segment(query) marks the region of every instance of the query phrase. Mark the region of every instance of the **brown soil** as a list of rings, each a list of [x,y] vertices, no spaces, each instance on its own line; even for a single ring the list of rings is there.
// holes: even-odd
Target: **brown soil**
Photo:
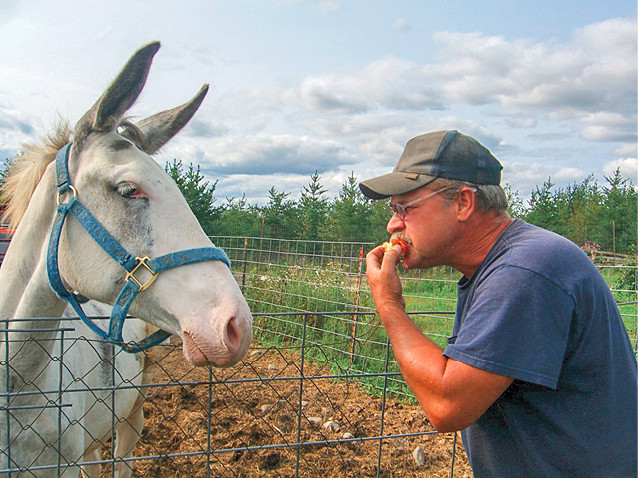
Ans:
[[[459,440],[454,448],[454,434],[431,434],[412,437],[399,436],[433,430],[418,406],[388,398],[382,423],[383,399],[371,396],[354,383],[325,377],[333,374],[329,369],[305,363],[302,396],[300,401],[300,360],[294,353],[274,348],[253,348],[243,362],[229,369],[192,368],[183,358],[180,343],[169,347],[159,347],[153,352],[155,360],[153,382],[167,385],[149,388],[144,410],[146,415],[143,435],[135,450],[135,457],[157,457],[134,462],[134,477],[204,477],[208,466],[212,477],[376,477],[379,460],[381,477],[449,477],[454,450],[454,477],[471,477],[472,473]],[[412,454],[417,446],[424,448],[425,464],[418,466]],[[339,430],[322,427],[330,420],[338,424]],[[357,441],[343,441],[344,433],[350,433]],[[300,402],[302,408],[301,427],[297,426]],[[390,435],[381,441],[363,439]],[[311,443],[296,448],[295,443]]]

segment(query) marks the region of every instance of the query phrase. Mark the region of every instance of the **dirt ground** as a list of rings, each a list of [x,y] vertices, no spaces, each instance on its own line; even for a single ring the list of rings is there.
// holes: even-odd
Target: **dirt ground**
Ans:
[[[144,406],[146,419],[142,437],[135,450],[135,457],[155,457],[134,462],[134,477],[204,477],[208,466],[212,477],[375,477],[379,463],[382,477],[449,477],[453,461],[454,477],[472,477],[471,471],[459,438],[454,448],[454,434],[431,434],[416,436],[404,436],[433,430],[418,406],[387,398],[382,422],[383,399],[370,396],[355,383],[329,378],[332,373],[328,368],[321,369],[308,363],[304,364],[304,381],[300,380],[300,359],[293,353],[274,348],[253,348],[242,363],[230,369],[193,368],[184,361],[179,341],[175,340],[171,347],[159,347],[153,353],[155,361],[153,383],[167,384],[149,388],[147,401]],[[419,466],[412,454],[418,446],[423,450],[423,463]],[[380,441],[370,438],[393,435]],[[300,422],[298,412],[300,405],[302,410]]]

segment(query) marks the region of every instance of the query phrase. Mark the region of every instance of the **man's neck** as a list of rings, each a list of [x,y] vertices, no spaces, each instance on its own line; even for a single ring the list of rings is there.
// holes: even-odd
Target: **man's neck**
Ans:
[[[464,250],[459,259],[458,264],[452,266],[461,272],[469,279],[476,271],[496,242],[513,221],[506,213],[498,216],[491,213],[479,214],[471,219],[464,238],[465,244]]]

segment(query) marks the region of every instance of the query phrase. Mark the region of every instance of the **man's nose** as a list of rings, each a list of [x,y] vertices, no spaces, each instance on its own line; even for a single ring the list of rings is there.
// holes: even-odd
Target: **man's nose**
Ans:
[[[388,222],[387,226],[386,228],[389,233],[392,234],[403,229],[404,229],[405,225],[402,218],[399,216],[401,215],[394,213]]]

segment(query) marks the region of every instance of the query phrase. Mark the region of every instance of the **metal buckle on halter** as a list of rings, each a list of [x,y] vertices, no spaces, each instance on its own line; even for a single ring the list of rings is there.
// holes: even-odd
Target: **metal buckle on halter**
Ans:
[[[150,257],[146,256],[142,258],[136,257],[138,263],[131,271],[126,273],[125,281],[132,280],[139,288],[138,292],[141,292],[147,289],[155,280],[159,274],[159,272],[154,272],[151,268],[147,263],[150,259]],[[144,283],[137,279],[134,275],[142,265],[152,276]]]
[[[69,190],[72,193],[73,197],[77,199],[78,195],[77,191],[74,186],[73,186],[69,184],[68,187],[70,189],[63,193],[58,193],[56,200],[57,201],[57,205],[59,205],[63,202],[63,198],[69,194]]]
[[[139,350],[134,349],[130,344],[122,342],[117,342],[116,344],[118,345],[124,350],[129,353],[135,353],[139,351]]]

